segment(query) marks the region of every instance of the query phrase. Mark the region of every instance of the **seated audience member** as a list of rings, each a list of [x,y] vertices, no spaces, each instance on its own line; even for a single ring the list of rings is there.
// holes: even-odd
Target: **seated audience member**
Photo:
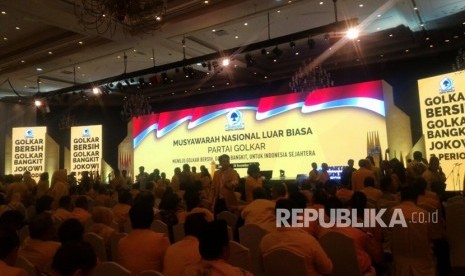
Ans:
[[[54,203],[53,205],[55,209],[58,205],[59,200],[63,195],[68,195],[69,191],[69,188],[67,182],[67,170],[63,169],[54,172],[51,179],[51,184],[49,192],[48,190],[49,195],[53,197],[54,199]]]
[[[129,213],[131,223],[133,230],[125,237],[120,240],[118,246],[118,262],[123,266],[131,271],[135,275],[145,270],[150,270],[163,271],[163,260],[165,252],[169,245],[169,241],[166,235],[152,231],[150,228],[154,218],[153,209],[150,205],[140,203],[133,206]]]
[[[111,226],[113,222],[113,214],[110,208],[104,207],[94,207],[92,213],[92,217],[93,223],[91,228],[91,232],[95,233],[101,237],[102,237],[108,250],[110,250],[111,242],[111,238],[117,231],[113,228]]]
[[[56,276],[93,276],[93,270],[97,263],[97,258],[95,253],[92,247],[89,243],[83,242],[70,242],[72,243],[63,244],[57,251],[53,259],[52,268]]]
[[[18,231],[23,227],[25,222],[23,214],[20,212],[16,210],[9,210],[5,212],[0,216],[0,227],[5,228],[9,228],[13,230],[14,231]]]
[[[48,172],[43,172],[45,173],[40,174],[40,179],[36,187],[36,197],[39,198],[48,193],[49,189],[49,176]]]
[[[32,219],[29,225],[29,231],[30,237],[25,240],[19,251],[19,255],[31,262],[40,272],[51,273],[51,266],[54,255],[61,244],[53,240],[56,238],[56,232],[51,215],[46,213],[42,213]]]
[[[286,198],[287,196],[287,186],[284,184],[286,183],[275,182],[277,183],[273,183],[271,189],[271,194],[272,200],[276,202],[277,200]]]
[[[334,227],[326,231],[335,231],[345,235],[354,241],[356,256],[357,254],[357,260],[362,274],[372,275],[376,275],[374,268],[372,265],[372,260],[381,261],[383,252],[382,251],[382,245],[376,241],[372,234],[362,229],[349,226],[347,227]],[[331,219],[335,219],[332,216],[336,215],[336,210],[342,208],[342,203],[336,198],[330,198],[325,207],[326,215]],[[354,192],[354,197],[359,199],[350,202],[353,206],[361,212],[365,204],[366,206],[366,196],[365,196],[359,192]],[[359,203],[362,199],[364,203]],[[353,202],[357,200],[357,203]]]
[[[86,196],[80,196],[76,199],[75,203],[75,207],[73,211],[72,212],[72,217],[78,220],[84,225],[88,222],[92,215],[88,212],[89,204],[88,200]]]
[[[172,245],[167,249],[164,259],[164,275],[169,276],[181,276],[186,267],[192,264],[198,263],[201,259],[199,251],[199,236],[205,228],[207,224],[204,214],[198,213],[188,215],[184,224],[185,238]]]
[[[341,186],[342,186],[336,193],[336,197],[344,204],[342,205],[346,205],[350,199],[351,199],[354,192],[355,191],[351,190],[351,180],[352,170],[350,170],[350,178],[349,176],[343,177],[341,177]]]
[[[128,222],[129,220],[129,211],[131,207],[132,201],[132,197],[129,191],[127,190],[120,190],[118,193],[118,203],[114,206],[112,210],[114,215],[115,220],[118,224],[120,228],[120,230],[123,230],[124,226],[124,224]]]
[[[364,180],[364,188],[360,191],[362,192],[366,195],[368,202],[372,202],[373,204],[378,201],[378,199],[382,196],[382,192],[379,189],[375,188],[375,178],[371,177],[366,177]]]
[[[418,193],[417,204],[418,206],[423,207],[428,210],[433,210],[431,209],[439,210],[441,206],[439,199],[436,194],[436,193],[426,190],[427,188],[427,184],[426,180],[420,177],[420,178],[415,179],[413,183],[414,187],[416,188]]]
[[[394,208],[401,211],[407,223],[407,228],[400,225],[395,225],[392,229],[391,248],[394,264],[394,268],[393,275],[416,275],[431,276],[435,275],[434,259],[432,255],[432,251],[430,246],[429,229],[430,225],[426,222],[420,222],[416,219],[421,212],[424,217],[428,217],[426,211],[415,205],[418,196],[418,192],[416,188],[412,186],[407,186],[402,189],[401,194],[401,203]]]
[[[184,202],[185,200],[187,210],[177,212],[177,215],[178,223],[184,223],[188,215],[196,213],[200,213],[204,215],[206,220],[209,222],[214,220],[214,216],[212,212],[202,206],[201,205],[201,197],[200,192],[196,190],[192,191],[191,192],[189,189],[185,191],[184,198]]]
[[[13,229],[9,228],[5,228],[1,227],[0,230],[0,275],[5,276],[26,276],[28,275],[26,271],[22,269],[14,267],[17,257],[19,245],[20,244],[19,239],[16,233]]]
[[[266,191],[264,188],[258,187],[253,190],[253,198],[254,200],[243,209],[241,215],[244,220],[244,225],[251,224],[255,224],[265,230],[271,232],[276,230],[275,202],[267,199]]]
[[[76,219],[70,218],[72,219],[68,219],[61,224],[58,230],[58,240],[63,244],[67,243],[68,242],[79,242],[83,241],[83,237],[84,233],[85,230],[83,225]]]
[[[59,201],[59,203],[58,207],[53,213],[53,217],[54,217],[62,221],[72,218],[72,212],[71,214],[72,206],[71,197],[69,196],[62,196]]]
[[[422,173],[422,177],[426,180],[427,184],[426,190],[431,190],[431,184],[434,182],[444,182],[446,181],[446,177],[441,168],[439,158],[435,156],[431,156],[429,161],[428,168]]]
[[[199,237],[199,251],[202,258],[198,263],[188,266],[184,271],[183,276],[212,275],[245,276],[252,276],[251,273],[229,264],[226,261],[229,255],[229,240],[227,230],[227,223],[223,220],[217,220],[207,224],[204,231],[202,231]]]
[[[282,248],[302,255],[305,259],[305,263],[307,271],[307,275],[311,275],[330,274],[332,270],[333,266],[331,261],[316,239],[305,231],[299,228],[289,227],[278,227],[276,231],[270,233],[263,237],[262,241],[260,243],[260,249],[262,256],[263,256],[275,249]],[[287,209],[290,213],[294,207],[295,209],[295,203],[288,199],[282,199],[276,202],[276,209]],[[290,216],[288,220],[288,224],[292,224],[292,216]]]
[[[35,207],[36,209],[36,214],[34,215],[38,215],[44,212],[46,212],[51,213],[53,200],[54,200],[53,197],[46,195],[43,196],[37,199]],[[27,219],[31,219],[33,218],[29,218]]]

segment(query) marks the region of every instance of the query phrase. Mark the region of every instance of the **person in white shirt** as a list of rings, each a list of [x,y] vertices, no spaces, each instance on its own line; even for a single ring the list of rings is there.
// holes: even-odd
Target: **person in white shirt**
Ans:
[[[275,231],[276,229],[275,201],[274,202],[266,198],[266,189],[259,187],[253,190],[253,198],[254,200],[243,209],[241,215],[244,220],[244,225],[251,224],[255,224],[265,230],[269,232]]]

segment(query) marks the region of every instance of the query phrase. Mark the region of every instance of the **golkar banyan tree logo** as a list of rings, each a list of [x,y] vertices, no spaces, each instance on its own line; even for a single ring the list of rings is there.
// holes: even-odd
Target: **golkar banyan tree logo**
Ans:
[[[90,129],[88,128],[86,128],[83,130],[82,137],[89,137],[91,136]]]
[[[409,224],[422,223],[438,223],[438,211],[432,212],[414,212],[411,217],[407,220],[404,215],[401,209],[394,208],[389,213],[384,207],[378,210],[369,208],[363,209],[363,215],[358,214],[357,209],[331,209],[328,217],[323,209],[300,209],[296,208],[291,210],[285,209],[276,209],[276,227],[297,227],[295,228],[309,227],[311,222],[317,222],[322,228],[343,227],[374,227],[379,226],[383,228],[389,227],[390,228],[398,226],[407,228]],[[362,220],[358,219],[362,216]]]
[[[25,138],[34,138],[34,135],[32,129],[27,129],[25,133]]]
[[[440,93],[454,92],[455,90],[453,79],[452,79],[448,77],[444,77],[440,82]]]
[[[237,109],[233,109],[226,114],[227,120],[227,124],[225,128],[227,131],[234,130],[239,130],[244,129],[244,125],[242,117],[242,113],[238,110]]]

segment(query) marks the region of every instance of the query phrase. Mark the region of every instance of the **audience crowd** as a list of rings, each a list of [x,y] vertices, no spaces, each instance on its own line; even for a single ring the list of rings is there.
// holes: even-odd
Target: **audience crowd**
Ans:
[[[320,240],[329,233],[338,233],[353,241],[356,264],[362,275],[451,275],[450,252],[445,227],[446,219],[443,204],[447,199],[445,192],[445,176],[441,169],[438,158],[433,156],[427,161],[416,151],[407,166],[396,159],[382,161],[376,167],[372,157],[358,160],[358,169],[354,168],[354,160],[349,160],[338,181],[330,179],[326,162],[320,166],[313,162],[307,179],[299,182],[268,181],[261,176],[259,163],[249,165],[247,176],[241,178],[231,165],[227,154],[219,157],[220,168],[211,176],[206,167],[201,166],[199,172],[188,164],[176,169],[171,179],[155,168],[149,175],[142,166],[132,182],[126,171],[115,169],[110,183],[105,184],[88,172],[84,172],[78,181],[74,173],[67,175],[66,169],[54,172],[49,182],[48,173],[42,174],[38,183],[27,172],[21,176],[6,176],[0,179],[0,275],[95,275],[102,265],[111,261],[134,276],[146,271],[157,271],[167,276],[196,275],[265,275],[266,256],[281,248],[302,257],[307,275],[330,275],[339,265]],[[359,221],[364,222],[366,208],[387,209],[383,221],[399,209],[407,221],[409,227],[336,227],[326,228],[317,219],[302,227],[276,227],[276,208],[291,211],[296,208],[318,210],[325,214],[324,221],[330,221],[338,209],[356,209]],[[263,236],[257,238],[255,251],[250,248],[250,265],[241,268],[232,259],[232,247],[242,242],[239,228],[252,225],[263,231]],[[425,214],[437,213],[438,219],[433,223],[425,221],[412,223],[414,214]],[[226,212],[234,220],[215,219]],[[103,245],[97,249],[95,239]],[[456,200],[465,202],[460,194]],[[286,262],[274,265],[287,266]],[[256,250],[258,258],[252,256]]]

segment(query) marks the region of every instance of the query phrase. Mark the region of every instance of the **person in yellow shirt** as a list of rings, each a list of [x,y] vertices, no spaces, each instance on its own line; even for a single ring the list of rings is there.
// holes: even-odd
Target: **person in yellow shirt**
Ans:
[[[163,271],[163,259],[166,251],[169,246],[169,242],[168,238],[165,234],[157,233],[151,230],[150,227],[154,219],[153,207],[148,204],[140,203],[136,203],[130,210],[129,214],[131,223],[133,230],[125,237],[120,240],[118,246],[118,262],[133,273],[133,275],[136,275],[143,271],[148,270]]]
[[[70,242],[72,243],[67,243],[60,247],[56,253],[53,260],[52,267],[55,274],[53,275],[61,276],[76,275],[85,276],[89,276],[93,275],[93,271],[97,263],[97,259],[96,254],[90,244],[86,242]]]
[[[263,187],[263,178],[261,177],[259,164],[255,163],[251,163],[248,167],[247,174],[249,175],[246,177],[245,184],[245,192],[246,202],[249,203],[253,201],[253,191],[254,189],[259,187]]]
[[[40,272],[51,273],[51,266],[53,257],[58,249],[61,245],[61,243],[54,241],[56,234],[56,230],[51,215],[47,213],[42,213],[32,219],[29,225],[29,231],[30,237],[25,240],[19,251],[19,255],[31,262]]]
[[[20,242],[18,237],[16,233],[13,229],[7,228],[2,228],[0,231],[0,275],[5,276],[26,276],[28,275],[26,271],[22,269],[14,267],[17,258],[18,250]]]
[[[218,160],[221,166],[219,170],[215,171],[213,178],[211,197],[212,206],[215,214],[216,214],[226,210],[232,211],[237,205],[237,200],[236,196],[234,192],[234,188],[238,185],[239,181],[237,172],[232,168],[230,166],[230,157],[224,153],[223,155],[219,156]]]
[[[129,222],[129,211],[131,207],[132,199],[132,197],[129,191],[125,190],[120,190],[118,193],[118,203],[114,206],[112,210],[114,215],[115,220],[118,224],[121,232],[124,228],[124,224],[128,222]]]
[[[204,214],[200,213],[188,215],[184,224],[185,238],[172,245],[167,249],[164,260],[164,275],[169,276],[181,276],[187,266],[197,263],[201,260],[201,256],[199,252],[199,242],[198,238],[207,225],[207,221]]]

